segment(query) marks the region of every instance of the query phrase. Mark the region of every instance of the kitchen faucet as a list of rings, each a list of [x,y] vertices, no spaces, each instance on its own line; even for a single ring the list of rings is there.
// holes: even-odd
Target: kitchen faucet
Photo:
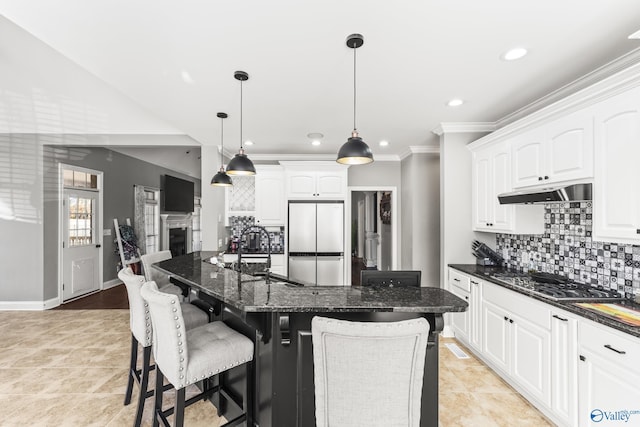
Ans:
[[[242,273],[241,269],[242,267],[242,238],[249,230],[256,229],[260,230],[261,234],[264,232],[267,236],[268,241],[267,250],[266,280],[266,283],[270,283],[269,273],[271,266],[271,238],[268,232],[265,227],[258,225],[250,225],[241,231],[239,238],[237,267],[239,273]]]

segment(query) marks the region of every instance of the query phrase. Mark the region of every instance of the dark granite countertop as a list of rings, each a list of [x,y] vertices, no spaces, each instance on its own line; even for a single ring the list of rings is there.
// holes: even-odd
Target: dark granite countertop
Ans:
[[[239,310],[246,312],[397,312],[432,313],[458,312],[466,310],[468,304],[448,291],[438,288],[382,288],[339,286],[334,287],[322,286],[300,286],[279,282],[266,283],[263,277],[257,277],[238,273],[229,269],[221,268],[208,262],[215,252],[195,252],[155,264],[154,267],[176,277],[199,290]]]
[[[574,302],[554,301],[532,294],[527,290],[520,287],[510,285],[493,279],[489,275],[499,272],[503,272],[508,271],[501,267],[486,267],[473,264],[449,264],[449,267],[512,290],[548,304],[578,315],[593,321],[627,333],[636,337],[640,337],[640,327],[630,325],[617,320],[604,314],[590,310],[577,306]],[[608,301],[606,302],[622,305],[629,308],[640,311],[640,304],[627,300],[622,301]],[[596,301],[587,301],[591,303]]]

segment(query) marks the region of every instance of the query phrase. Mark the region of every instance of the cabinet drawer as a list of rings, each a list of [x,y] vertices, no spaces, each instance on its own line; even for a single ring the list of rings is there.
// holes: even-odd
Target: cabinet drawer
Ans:
[[[470,291],[470,277],[457,271],[453,269],[449,269],[449,284],[451,288],[458,288],[463,291],[469,293]]]
[[[640,358],[640,339],[632,337],[603,326],[600,326],[590,321],[581,321],[579,324],[579,347],[588,349],[597,354],[607,358],[624,364],[625,368],[632,369],[640,373],[640,366],[636,365]]]
[[[502,308],[506,311],[521,318],[523,318],[545,329],[550,330],[551,326],[551,318],[549,306],[530,297],[518,293],[489,282],[485,282],[483,293],[483,298]]]

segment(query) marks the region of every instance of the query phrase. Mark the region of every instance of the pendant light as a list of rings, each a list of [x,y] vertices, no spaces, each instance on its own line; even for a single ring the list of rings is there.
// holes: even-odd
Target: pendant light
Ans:
[[[229,175],[255,175],[256,171],[252,162],[246,155],[243,148],[242,133],[242,83],[250,78],[247,72],[241,71],[236,71],[233,77],[240,81],[240,147],[239,151],[229,163],[226,170]]]
[[[224,144],[224,130],[223,126],[224,121],[228,116],[226,113],[220,112],[216,116],[221,119],[221,139],[220,162],[220,169],[214,176],[211,181],[211,185],[213,186],[228,187],[233,185],[231,178],[226,174],[223,162]]]
[[[353,49],[354,55],[354,84],[353,88],[354,98],[354,125],[351,137],[343,144],[338,153],[337,162],[342,164],[357,165],[367,164],[373,162],[373,156],[369,147],[359,136],[356,126],[356,49],[362,46],[364,42],[362,34],[351,34],[345,42],[348,47]]]

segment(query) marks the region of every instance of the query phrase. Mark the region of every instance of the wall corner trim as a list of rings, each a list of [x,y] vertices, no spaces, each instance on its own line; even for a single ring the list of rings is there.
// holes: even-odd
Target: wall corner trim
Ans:
[[[443,122],[431,131],[433,133],[440,136],[446,133],[463,133],[486,132],[494,132],[497,128],[496,122]]]

